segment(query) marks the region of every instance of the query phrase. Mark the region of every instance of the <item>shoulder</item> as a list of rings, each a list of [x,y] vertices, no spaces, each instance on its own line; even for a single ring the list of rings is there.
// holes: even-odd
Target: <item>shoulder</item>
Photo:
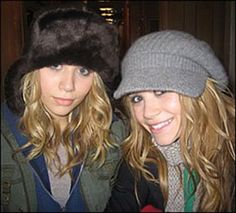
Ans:
[[[164,209],[163,205],[164,201],[161,189],[159,184],[154,184],[154,183],[147,180],[141,174],[141,177],[137,183],[137,192],[140,199],[141,205],[143,206],[149,203],[145,203],[148,202],[157,208]],[[117,176],[117,187],[124,187],[126,190],[131,191],[134,193],[135,180],[134,169],[130,167],[128,163],[124,160],[120,163],[119,170]],[[157,176],[158,174],[156,166],[153,164],[149,163],[145,165],[151,173],[156,177],[158,178]],[[123,189],[118,189],[121,190]]]
[[[2,110],[1,112],[1,153],[3,153],[5,157],[6,155],[6,153],[11,152],[12,154],[12,149],[17,146],[17,141],[16,143],[15,138],[12,131],[10,129],[8,125],[9,125],[5,117],[4,119],[4,114]]]
[[[1,152],[4,156],[11,155],[14,149],[15,150],[19,148],[14,132],[14,126],[17,126],[18,118],[17,116],[13,115],[13,113],[8,109],[6,105],[1,105],[1,149],[2,147]]]
[[[36,211],[37,207],[37,202],[34,181],[29,164],[27,163],[26,159],[21,152],[16,154],[15,151],[19,147],[13,132],[12,132],[8,121],[4,116],[1,108],[1,172],[1,185],[3,186],[3,190],[1,190],[1,197],[4,197],[6,200],[1,204],[1,208],[5,208],[12,212],[18,212],[20,208],[20,210],[26,212],[32,211]]]
[[[118,177],[119,175],[122,180],[122,178],[127,179],[127,177],[134,179],[135,175],[135,169],[131,167],[127,161],[123,158],[122,158],[119,163],[118,166]],[[144,166],[155,176],[153,177],[158,177],[158,171],[156,166],[152,163],[148,163]],[[145,178],[142,175],[140,181],[141,182],[147,182]]]
[[[121,143],[125,138],[127,135],[127,125],[124,119],[119,118],[117,115],[113,114],[113,117],[111,125],[111,134],[115,139],[117,143]]]
[[[134,174],[134,170],[129,164],[129,163],[122,159],[119,164],[118,170],[116,172],[116,178],[115,178],[111,197],[106,207],[106,211],[128,211],[126,212],[133,211],[139,211],[145,206],[149,204],[159,209],[163,209],[163,201],[162,194],[159,188],[152,184],[143,177],[141,177],[136,186],[135,182],[136,179]],[[138,204],[136,195],[137,195],[141,204]],[[137,185],[137,191],[134,189]]]

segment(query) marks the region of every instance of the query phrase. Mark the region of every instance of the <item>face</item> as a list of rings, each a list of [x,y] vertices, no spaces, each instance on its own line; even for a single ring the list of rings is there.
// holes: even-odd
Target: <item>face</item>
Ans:
[[[166,145],[170,144],[176,140],[180,135],[181,112],[181,108],[178,94],[174,92],[149,91],[148,91],[143,91],[145,92],[140,92],[134,93],[130,95],[131,103],[134,115],[138,122],[149,132],[154,136],[156,142],[161,145]]]
[[[45,67],[39,70],[39,76],[41,88],[41,99],[47,109],[52,116],[57,119],[61,120],[66,119],[70,112],[82,102],[88,93],[92,86],[93,78],[94,73],[85,68],[80,66],[64,65],[57,65],[55,66]]]

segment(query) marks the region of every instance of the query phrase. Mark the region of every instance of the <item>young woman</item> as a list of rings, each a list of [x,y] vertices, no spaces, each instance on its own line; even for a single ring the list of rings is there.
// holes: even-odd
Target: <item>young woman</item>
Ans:
[[[123,102],[130,117],[130,133],[122,145],[124,160],[120,167],[116,182],[111,197],[105,211],[144,211],[148,205],[159,211],[172,212],[218,212],[235,211],[234,203],[235,191],[235,104],[234,97],[227,88],[228,79],[223,67],[208,44],[187,33],[173,30],[166,30],[145,35],[132,44],[122,62],[122,79],[118,88],[114,94],[115,99],[123,97]]]
[[[74,8],[59,8],[45,11],[38,16],[33,25],[31,36],[20,59],[11,66],[5,80],[5,90],[6,104],[2,105],[1,138],[1,195],[2,199],[1,210],[5,212],[11,211],[16,212],[72,212],[103,211],[110,195],[111,187],[110,181],[116,166],[120,158],[120,152],[117,143],[122,139],[123,129],[121,120],[113,114],[110,101],[106,92],[107,88],[106,83],[111,85],[112,79],[118,74],[118,36],[115,28],[107,23],[99,16],[90,12],[80,11]]]

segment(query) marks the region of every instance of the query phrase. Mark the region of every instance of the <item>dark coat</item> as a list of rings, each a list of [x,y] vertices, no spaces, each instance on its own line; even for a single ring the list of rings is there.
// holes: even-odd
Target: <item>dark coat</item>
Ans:
[[[149,182],[143,177],[141,179],[138,184],[138,194],[140,202],[140,207],[138,204],[135,196],[134,187],[134,176],[131,169],[124,160],[122,161],[118,171],[117,177],[115,181],[115,184],[112,191],[111,197],[106,207],[105,212],[140,212],[145,206],[150,205],[164,212],[164,201],[161,190],[159,185]],[[157,177],[157,170],[155,166],[150,164],[149,168],[152,173]]]

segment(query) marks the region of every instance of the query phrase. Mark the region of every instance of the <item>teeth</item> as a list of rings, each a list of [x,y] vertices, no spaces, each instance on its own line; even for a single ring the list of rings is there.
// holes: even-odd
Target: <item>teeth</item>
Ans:
[[[163,127],[164,126],[168,125],[171,121],[173,119],[169,119],[169,120],[162,122],[156,125],[154,125],[150,126],[154,129],[159,129]]]

